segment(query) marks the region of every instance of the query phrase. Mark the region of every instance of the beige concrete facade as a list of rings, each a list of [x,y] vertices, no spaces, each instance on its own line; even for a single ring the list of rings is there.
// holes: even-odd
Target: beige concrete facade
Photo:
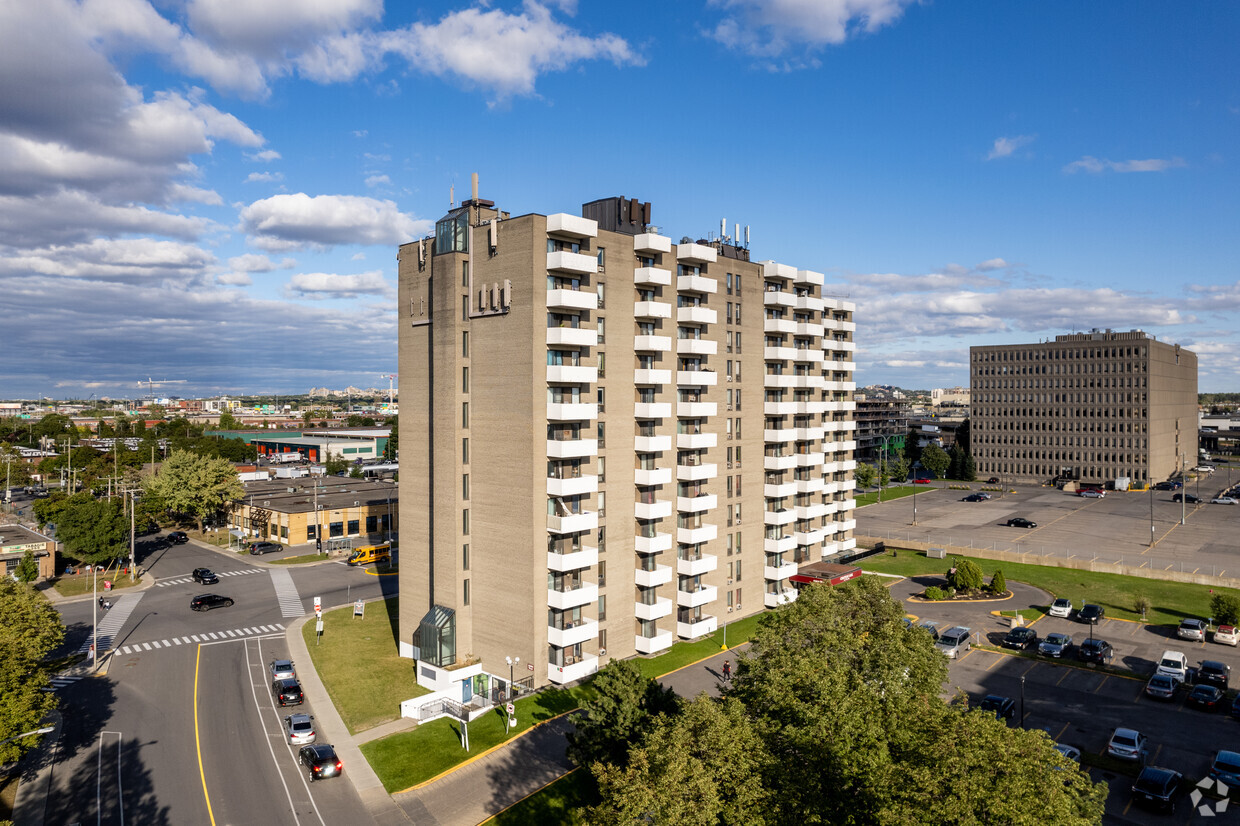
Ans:
[[[1136,484],[1157,482],[1197,463],[1197,359],[1193,351],[1159,341],[1141,331],[1115,332],[1105,331],[1057,336],[1055,340],[1036,344],[971,347],[970,356],[972,408],[971,443],[978,476],[992,475],[1023,481],[1047,481],[1060,475],[1092,483],[1103,483],[1126,477]]]
[[[401,427],[401,651],[434,666],[475,662],[507,681],[506,657],[521,658],[517,678],[530,677],[535,685],[570,682],[593,673],[608,660],[664,650],[675,638],[699,638],[727,622],[796,597],[788,580],[800,562],[832,557],[853,548],[853,306],[822,295],[822,275],[770,262],[750,262],[748,250],[715,242],[679,243],[622,220],[613,230],[573,214],[511,216],[473,199],[441,220],[434,237],[401,246],[399,256]],[[450,617],[455,638],[432,648],[428,635],[414,637],[423,619]]]
[[[270,541],[290,545],[314,543],[320,534],[325,543],[332,539],[351,540],[353,546],[381,543],[398,530],[399,517],[398,489],[391,482],[331,476],[306,476],[244,483],[246,498],[233,503],[229,516],[230,529],[244,533],[244,541]]]

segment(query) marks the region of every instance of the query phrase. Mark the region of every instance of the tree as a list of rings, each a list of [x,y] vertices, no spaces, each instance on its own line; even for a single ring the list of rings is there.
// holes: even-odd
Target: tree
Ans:
[[[1004,595],[1007,591],[1005,577],[1001,570],[996,570],[992,577],[988,587],[988,590],[997,595]]]
[[[168,508],[174,512],[188,516],[196,521],[198,529],[202,530],[203,520],[224,508],[227,504],[244,496],[244,489],[231,462],[221,458],[201,457],[187,451],[175,450],[164,462],[158,475],[148,478],[145,487],[149,492],[162,499]]]
[[[341,456],[336,454],[332,454],[329,452],[324,463],[325,473],[329,475],[335,475],[347,471],[349,467],[349,462]]]
[[[397,461],[398,451],[398,440],[399,434],[398,421],[398,417],[394,416],[387,421],[390,426],[390,434],[384,450],[383,459],[388,462],[392,462]]]
[[[983,584],[984,576],[980,567],[970,559],[957,557],[952,568],[947,572],[947,584],[958,591],[970,592],[980,590]]]
[[[931,444],[922,449],[921,462],[923,467],[930,471],[934,478],[940,479],[944,478],[951,460],[945,451],[937,445]]]
[[[631,660],[613,660],[600,670],[592,683],[596,695],[582,704],[583,713],[576,718],[576,730],[568,735],[568,755],[578,766],[589,767],[597,761],[622,768],[627,761],[629,745],[639,741],[655,715],[675,711],[678,703],[675,693],[642,674],[637,663]]]
[[[965,455],[961,446],[957,443],[952,445],[951,451],[948,451],[949,459],[949,463],[946,474],[947,478],[956,479],[964,479],[964,467]]]
[[[1211,614],[1217,624],[1235,625],[1240,622],[1240,598],[1230,593],[1217,592],[1211,597]]]
[[[971,482],[976,481],[977,477],[976,470],[976,464],[972,454],[966,451],[964,455],[964,468],[960,477],[963,481],[967,481]]]
[[[897,458],[895,462],[889,464],[890,469],[890,478],[894,478],[902,482],[907,479],[911,470],[911,461],[901,452],[897,454]]]
[[[866,463],[858,463],[854,473],[855,479],[859,488],[866,489],[873,485],[877,477],[877,471],[873,466]]]
[[[230,411],[223,411],[220,415],[218,425],[221,430],[233,430],[239,428],[239,423]]]
[[[65,498],[54,520],[57,526],[57,538],[63,543],[65,555],[82,562],[104,563],[127,556],[129,552],[130,520],[121,499],[97,500],[87,492]]]
[[[18,580],[23,583],[28,584],[38,578],[39,572],[38,564],[33,551],[34,550],[26,550],[18,564],[15,574]]]
[[[36,736],[9,740],[21,734],[37,729],[45,717],[56,705],[56,695],[48,690],[48,674],[44,662],[46,655],[60,644],[64,636],[64,628],[59,615],[44,598],[28,587],[6,578],[0,580],[0,698],[0,765],[17,760],[23,753],[37,744],[40,738]]]

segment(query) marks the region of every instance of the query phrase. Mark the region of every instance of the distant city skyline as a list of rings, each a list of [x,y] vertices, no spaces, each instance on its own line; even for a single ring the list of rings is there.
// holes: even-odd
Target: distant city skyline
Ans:
[[[426,233],[480,174],[482,196],[508,212],[578,211],[583,202],[621,194],[653,203],[652,221],[674,240],[749,232],[751,255],[826,273],[829,293],[857,304],[857,382],[924,389],[968,385],[968,347],[1032,342],[1090,329],[1141,330],[1199,355],[1201,392],[1235,392],[1240,371],[1240,186],[1235,147],[1240,146],[1240,8],[1233,4],[1018,2],[1002,4],[862,0],[798,4],[727,0],[615,5],[543,0],[384,5],[383,0],[126,2],[46,0],[0,5],[0,260],[5,359],[0,359],[0,398],[139,396],[148,379],[175,381],[178,395],[302,393],[310,386],[384,385],[396,368],[396,247]],[[702,128],[722,110],[735,112],[734,129]]]

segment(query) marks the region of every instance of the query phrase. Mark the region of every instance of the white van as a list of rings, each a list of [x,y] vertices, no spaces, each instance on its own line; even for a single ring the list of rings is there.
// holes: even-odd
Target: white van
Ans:
[[[971,629],[961,626],[957,626],[949,629],[941,634],[935,643],[935,647],[939,649],[945,656],[951,659],[956,659],[970,651]]]
[[[1160,657],[1155,673],[1159,675],[1164,675],[1172,678],[1182,683],[1188,683],[1188,663],[1186,655],[1182,652],[1171,650],[1165,650]]]

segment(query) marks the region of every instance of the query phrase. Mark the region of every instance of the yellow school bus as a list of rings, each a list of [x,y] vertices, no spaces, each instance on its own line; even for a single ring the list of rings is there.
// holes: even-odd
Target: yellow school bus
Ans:
[[[391,548],[390,543],[367,546],[354,549],[346,561],[348,565],[353,566],[381,562],[390,562],[390,554]]]

